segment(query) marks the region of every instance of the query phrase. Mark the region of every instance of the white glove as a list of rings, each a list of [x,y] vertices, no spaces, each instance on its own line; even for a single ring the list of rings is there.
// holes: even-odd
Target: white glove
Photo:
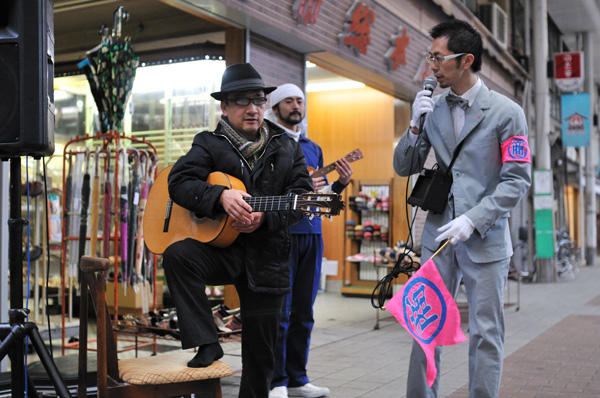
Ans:
[[[421,116],[425,113],[432,112],[434,105],[433,99],[431,98],[432,92],[431,90],[423,90],[418,92],[412,105],[412,118],[410,123],[410,127],[419,127],[419,120]]]
[[[441,227],[436,230],[442,233],[435,238],[435,242],[440,242],[446,239],[451,238],[451,243],[455,245],[460,241],[465,241],[470,237],[474,230],[474,225],[470,219],[464,214],[454,219],[448,223]]]

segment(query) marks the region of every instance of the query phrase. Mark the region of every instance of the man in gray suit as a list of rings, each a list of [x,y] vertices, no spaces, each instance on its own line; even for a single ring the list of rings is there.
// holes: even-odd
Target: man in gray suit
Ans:
[[[430,33],[433,39],[427,59],[440,87],[451,89],[431,99],[431,90],[422,90],[415,98],[411,123],[395,149],[394,168],[399,175],[406,176],[419,172],[432,147],[440,170],[447,170],[457,146],[464,142],[450,171],[452,182],[446,207],[440,215],[429,212],[422,236],[422,260],[428,259],[446,238],[453,243],[436,255],[435,262],[449,291],[455,296],[462,278],[465,285],[469,307],[469,389],[471,398],[497,397],[502,369],[504,336],[503,297],[512,249],[508,225],[509,212],[526,193],[530,185],[531,164],[527,138],[527,127],[524,112],[518,105],[502,95],[487,88],[478,76],[482,58],[482,43],[480,35],[465,21],[452,20],[435,26]],[[437,346],[435,356],[438,376],[430,389],[427,384],[425,354],[415,341],[412,350],[407,385],[407,397],[437,397],[439,382],[441,349]],[[423,130],[419,130],[419,120],[425,115]]]

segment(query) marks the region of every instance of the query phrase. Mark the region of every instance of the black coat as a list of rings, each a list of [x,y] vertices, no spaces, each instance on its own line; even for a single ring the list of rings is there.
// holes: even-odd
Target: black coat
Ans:
[[[218,200],[225,187],[206,183],[207,176],[214,171],[220,171],[240,179],[244,184],[248,193],[253,196],[284,195],[291,192],[298,193],[312,191],[312,181],[308,173],[303,152],[299,144],[285,136],[284,131],[266,120],[271,133],[264,153],[252,169],[238,151],[222,133],[219,125],[214,132],[203,131],[197,134],[189,151],[176,162],[169,175],[168,181],[169,193],[174,202],[202,217],[208,217],[225,212]],[[234,243],[224,250],[237,250],[242,257],[241,261],[230,270],[234,277],[245,271],[250,289],[259,292],[282,294],[289,291],[289,243],[288,227],[302,219],[303,213],[296,211],[282,211],[278,212],[266,212],[263,224],[253,233],[241,233]]]

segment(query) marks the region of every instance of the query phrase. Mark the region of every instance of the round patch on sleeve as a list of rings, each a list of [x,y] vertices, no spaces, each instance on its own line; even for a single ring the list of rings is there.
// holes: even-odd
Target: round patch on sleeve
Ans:
[[[524,162],[531,163],[530,152],[527,137],[523,136],[513,136],[503,142],[501,146],[502,152],[502,162],[513,161]]]

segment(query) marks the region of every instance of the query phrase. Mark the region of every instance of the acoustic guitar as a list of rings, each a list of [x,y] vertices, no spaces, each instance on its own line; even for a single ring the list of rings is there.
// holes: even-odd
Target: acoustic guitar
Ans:
[[[233,243],[240,233],[231,226],[233,219],[224,213],[218,215],[213,218],[199,217],[192,212],[174,203],[170,198],[168,192],[168,175],[172,165],[159,173],[149,192],[143,220],[144,239],[149,250],[156,254],[162,254],[170,244],[188,238],[192,238],[204,243],[223,248]],[[306,193],[275,196],[244,197],[245,201],[249,203],[254,212],[264,212],[298,210],[310,215],[318,215],[331,216],[338,215],[344,204],[339,195],[333,194]],[[207,183],[245,191],[245,186],[241,180],[222,172],[212,172],[207,179]]]
[[[309,171],[315,171],[311,175],[312,178],[316,178],[319,177],[324,176],[334,170],[335,170],[335,162],[316,170],[312,167],[308,167]],[[356,149],[343,157],[349,162],[353,162],[362,159],[363,155],[360,149]]]

